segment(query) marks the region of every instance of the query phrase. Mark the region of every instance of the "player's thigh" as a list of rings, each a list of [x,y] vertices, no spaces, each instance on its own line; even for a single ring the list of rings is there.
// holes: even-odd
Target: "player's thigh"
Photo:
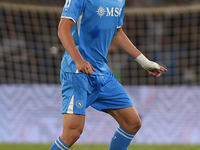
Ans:
[[[71,131],[73,131],[73,130],[80,133],[81,134],[83,130],[85,121],[85,117],[84,115],[70,114],[62,114],[63,120],[63,134],[68,133]]]
[[[134,133],[136,133],[139,129],[141,126],[141,121],[137,111],[133,105],[132,107],[130,107],[119,109],[109,109],[105,111],[110,114],[119,124],[122,128],[129,132]]]

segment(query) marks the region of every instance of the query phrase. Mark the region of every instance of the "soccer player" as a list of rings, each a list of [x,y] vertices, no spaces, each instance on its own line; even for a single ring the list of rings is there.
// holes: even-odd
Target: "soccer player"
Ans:
[[[122,30],[124,12],[125,0],[66,0],[61,17],[58,29],[58,35],[63,45],[66,50],[61,63],[61,74],[62,96],[63,98],[61,111],[63,118],[63,131],[60,137],[58,137],[49,150],[68,150],[79,138],[83,130],[85,119],[85,111],[88,106],[90,106],[111,115],[118,123],[119,127],[116,131],[111,141],[109,150],[127,150],[131,141],[141,126],[141,121],[132,101],[124,89],[111,72],[107,64],[108,63],[106,58],[109,46],[112,41],[116,44],[116,46],[128,54],[153,76],[159,77],[161,73],[168,71],[165,68],[147,59],[131,42]]]

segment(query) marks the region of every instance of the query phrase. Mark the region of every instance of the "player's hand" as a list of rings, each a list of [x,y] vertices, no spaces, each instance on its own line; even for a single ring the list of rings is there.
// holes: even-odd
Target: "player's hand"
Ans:
[[[160,69],[154,69],[149,71],[149,74],[153,76],[160,77],[162,73],[163,72],[167,72],[167,69],[160,65],[159,64]]]
[[[92,65],[87,61],[86,62],[83,58],[81,61],[80,59],[77,63],[76,61],[76,67],[78,70],[78,71],[88,75],[92,75],[93,71],[96,71]]]

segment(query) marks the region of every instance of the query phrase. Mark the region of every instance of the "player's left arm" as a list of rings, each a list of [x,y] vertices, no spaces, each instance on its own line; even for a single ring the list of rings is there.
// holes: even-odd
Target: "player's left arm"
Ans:
[[[136,61],[146,70],[148,71],[150,75],[158,77],[161,75],[161,72],[167,72],[167,69],[160,65],[155,62],[149,60],[135,47],[129,39],[124,32],[121,27],[119,28],[118,28],[115,36],[113,40],[113,41],[118,48],[124,51]]]

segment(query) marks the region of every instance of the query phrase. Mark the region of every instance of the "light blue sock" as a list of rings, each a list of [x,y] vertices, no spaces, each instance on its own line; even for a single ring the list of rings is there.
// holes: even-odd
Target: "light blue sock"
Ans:
[[[51,150],[68,150],[71,148],[69,147],[62,141],[60,137],[58,137],[54,143],[52,145],[50,149]]]
[[[135,135],[134,133],[130,133],[126,131],[120,127],[116,130],[116,131],[111,141],[110,145],[109,150],[128,150],[128,146],[129,146],[131,141]]]

